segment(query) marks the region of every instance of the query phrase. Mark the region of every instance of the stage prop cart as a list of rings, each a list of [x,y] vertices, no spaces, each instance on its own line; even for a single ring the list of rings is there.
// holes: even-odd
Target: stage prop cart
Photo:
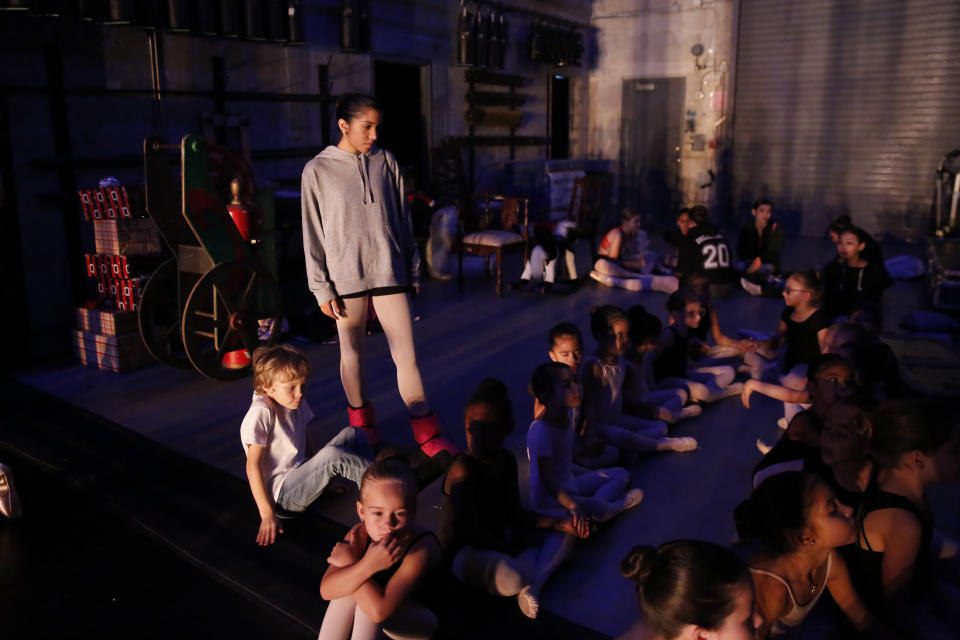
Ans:
[[[209,175],[207,148],[201,136],[186,135],[179,145],[169,145],[162,138],[148,137],[144,143],[147,212],[154,221],[172,255],[155,270],[144,288],[139,311],[140,332],[147,349],[160,361],[178,367],[192,366],[206,376],[220,380],[238,379],[250,373],[250,356],[256,347],[276,342],[280,332],[280,293],[275,280],[255,254],[256,239],[250,237],[247,226],[243,235],[220,198]],[[177,168],[171,157],[176,149],[180,152],[179,187],[173,178]]]

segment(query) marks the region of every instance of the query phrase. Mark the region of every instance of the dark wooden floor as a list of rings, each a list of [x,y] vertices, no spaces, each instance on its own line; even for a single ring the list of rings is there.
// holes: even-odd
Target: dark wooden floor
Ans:
[[[754,444],[758,437],[772,443],[781,433],[775,423],[783,406],[760,397],[751,411],[743,408],[735,397],[706,408],[702,416],[678,425],[677,434],[696,436],[702,447],[693,453],[652,456],[631,468],[632,486],[643,488],[647,495],[642,505],[608,524],[595,538],[585,542],[544,592],[544,608],[611,636],[623,631],[636,617],[635,594],[616,569],[620,558],[634,543],[657,543],[676,538],[699,538],[727,544],[733,536],[732,508],[749,492],[750,470],[760,456]],[[546,358],[546,333],[553,324],[566,320],[576,323],[588,337],[588,313],[593,305],[611,303],[626,307],[639,302],[665,319],[665,294],[627,292],[599,287],[589,280],[577,293],[563,297],[510,293],[496,300],[492,282],[470,277],[462,295],[453,282],[428,281],[415,303],[420,319],[415,326],[420,367],[429,397],[450,438],[463,447],[462,405],[476,383],[488,375],[502,379],[512,391],[517,429],[506,444],[524,461],[523,443],[533,403],[525,391],[532,368]],[[195,372],[157,365],[141,371],[120,375],[77,367],[22,373],[20,379],[201,461],[242,477],[244,460],[237,432],[252,395],[249,380],[229,383],[209,381]],[[375,403],[383,441],[409,448],[413,446],[384,335],[369,337],[366,358],[370,399]],[[309,353],[315,369],[305,394],[327,438],[347,423],[339,377],[338,346],[296,342]],[[740,292],[717,302],[722,325],[729,334],[739,329],[774,330],[782,304],[781,300],[754,298]],[[924,305],[921,283],[899,283],[886,295],[887,325],[891,330],[905,311]],[[797,239],[789,242],[787,266],[810,266],[830,255],[830,245],[817,240]],[[937,493],[950,512],[938,520],[956,533],[960,503],[952,486]],[[420,517],[427,523],[435,521],[440,498],[437,482],[421,494]],[[327,508],[330,516],[351,524],[356,515],[350,496]],[[250,501],[249,522],[251,541],[256,531],[256,511]],[[519,273],[519,264],[508,265],[508,273]],[[588,353],[596,346],[587,338]]]

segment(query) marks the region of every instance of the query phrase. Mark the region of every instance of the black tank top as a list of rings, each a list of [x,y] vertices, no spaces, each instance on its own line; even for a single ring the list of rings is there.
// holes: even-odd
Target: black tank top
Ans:
[[[881,618],[885,608],[882,577],[882,563],[883,553],[873,550],[863,531],[863,524],[867,515],[872,512],[890,508],[902,509],[911,513],[920,521],[922,528],[921,542],[914,565],[912,601],[916,601],[930,584],[930,569],[927,557],[933,530],[933,524],[929,512],[925,513],[906,497],[881,490],[873,482],[864,493],[856,519],[858,538],[867,549],[858,547],[856,553],[856,562],[850,565],[851,579],[854,587],[869,609]]]
[[[375,573],[371,578],[382,587],[386,589],[386,586],[402,564],[409,550],[415,546],[418,541],[427,536],[433,536],[439,547],[439,542],[432,531],[426,530],[414,536],[406,547],[402,556],[395,564],[388,568]],[[364,551],[370,546],[371,542],[368,538]]]
[[[687,372],[686,362],[689,349],[688,345],[689,339],[686,335],[681,335],[677,330],[675,325],[671,325],[667,328],[673,332],[674,340],[673,345],[663,351],[654,363],[653,367],[655,380],[659,382],[664,379],[670,377],[686,378]]]
[[[507,546],[507,529],[515,520],[516,516],[509,507],[518,501],[517,490],[516,471],[516,462],[511,453],[503,451],[503,473],[499,473],[493,465],[485,464],[472,456],[462,453],[455,458],[455,464],[458,460],[467,466],[472,491],[473,505],[476,515],[476,531],[458,531],[452,502],[445,489],[442,490],[444,497],[444,509],[441,514],[440,529],[440,540],[450,559],[464,546],[468,544],[479,546],[475,541],[476,533],[483,533],[490,537],[503,540],[504,547]]]

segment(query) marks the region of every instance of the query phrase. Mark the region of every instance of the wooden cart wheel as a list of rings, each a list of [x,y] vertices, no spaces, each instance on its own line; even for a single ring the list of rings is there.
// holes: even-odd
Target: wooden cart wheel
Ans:
[[[208,377],[220,380],[234,380],[249,374],[251,365],[234,368],[224,364],[224,355],[244,349],[251,355],[258,346],[276,343],[280,333],[279,289],[273,277],[254,259],[238,259],[221,263],[203,275],[193,288],[186,302],[181,323],[182,337],[187,356],[196,369]],[[264,341],[258,336],[261,319],[273,327]]]
[[[181,339],[180,314],[177,262],[173,257],[162,263],[149,278],[143,290],[138,317],[139,328],[142,339],[149,352],[158,360],[169,365],[184,368],[191,366]]]

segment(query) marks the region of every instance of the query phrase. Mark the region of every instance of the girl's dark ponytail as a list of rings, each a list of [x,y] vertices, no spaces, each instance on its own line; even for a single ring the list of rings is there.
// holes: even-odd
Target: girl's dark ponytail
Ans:
[[[799,537],[807,523],[810,509],[809,490],[815,481],[815,477],[801,471],[787,471],[766,478],[754,490],[749,499],[741,503],[734,509],[734,517],[738,535],[745,540],[759,540],[777,554],[788,553],[796,547]]]

